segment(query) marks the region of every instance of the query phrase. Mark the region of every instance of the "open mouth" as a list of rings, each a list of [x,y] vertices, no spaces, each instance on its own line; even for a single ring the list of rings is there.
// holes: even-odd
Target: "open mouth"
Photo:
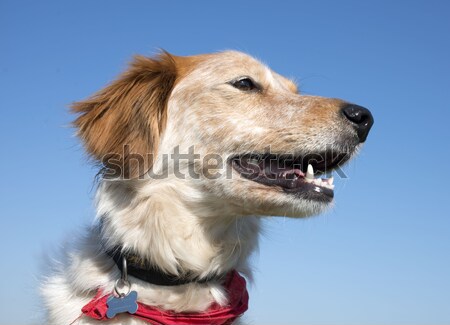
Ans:
[[[328,173],[342,164],[349,159],[350,153],[336,153],[326,152],[324,153],[310,154],[301,156],[287,155],[263,154],[247,154],[231,157],[230,162],[234,169],[243,177],[264,185],[278,187],[287,193],[291,193],[306,199],[328,202],[332,200],[334,196],[334,192],[333,177],[327,178],[315,177],[318,175]]]

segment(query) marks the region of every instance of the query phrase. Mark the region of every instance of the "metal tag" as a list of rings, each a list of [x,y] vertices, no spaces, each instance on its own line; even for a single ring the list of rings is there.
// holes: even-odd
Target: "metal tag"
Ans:
[[[132,291],[126,295],[122,295],[117,297],[113,294],[110,295],[107,300],[107,307],[108,307],[106,315],[110,319],[114,317],[118,314],[127,312],[131,314],[136,313],[138,309],[137,298],[137,291]]]

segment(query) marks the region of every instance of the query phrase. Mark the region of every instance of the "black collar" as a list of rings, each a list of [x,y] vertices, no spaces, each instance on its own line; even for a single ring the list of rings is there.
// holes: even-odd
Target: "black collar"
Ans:
[[[119,269],[122,273],[123,259],[125,257],[127,264],[127,274],[134,277],[151,284],[165,286],[173,286],[182,285],[190,283],[205,283],[211,281],[223,281],[227,275],[225,273],[220,275],[214,274],[204,278],[200,278],[189,273],[183,276],[176,276],[165,273],[155,266],[147,263],[136,254],[122,252],[122,247],[115,247],[114,249],[106,250],[106,253],[112,258]]]

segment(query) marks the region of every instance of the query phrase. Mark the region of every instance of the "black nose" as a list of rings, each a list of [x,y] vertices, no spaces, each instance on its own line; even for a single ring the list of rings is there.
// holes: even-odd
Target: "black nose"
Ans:
[[[347,119],[352,123],[356,130],[360,143],[365,141],[370,130],[374,122],[373,116],[369,110],[361,106],[356,105],[352,104],[348,104],[342,108],[342,112],[346,119]]]

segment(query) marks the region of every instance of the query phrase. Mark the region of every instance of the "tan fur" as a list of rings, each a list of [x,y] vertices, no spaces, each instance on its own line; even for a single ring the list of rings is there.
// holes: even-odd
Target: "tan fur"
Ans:
[[[176,67],[173,59],[168,53],[164,53],[154,59],[141,56],[136,56],[129,69],[113,83],[85,101],[74,103],[72,109],[74,113],[81,113],[74,123],[78,130],[78,134],[85,144],[89,154],[97,160],[107,162],[111,159],[117,159],[127,167],[125,171],[131,172],[124,177],[135,177],[141,175],[151,167],[153,154],[156,150],[167,120],[167,101],[176,80]],[[145,164],[140,166],[142,170],[137,170],[138,165],[129,159],[131,154],[139,154],[146,159]],[[129,152],[125,155],[127,144]]]

